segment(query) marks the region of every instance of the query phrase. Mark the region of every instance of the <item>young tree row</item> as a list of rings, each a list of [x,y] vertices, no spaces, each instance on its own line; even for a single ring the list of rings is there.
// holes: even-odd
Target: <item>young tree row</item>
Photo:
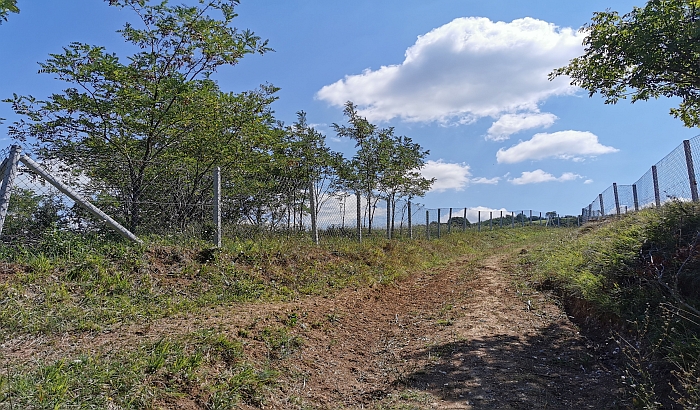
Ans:
[[[212,170],[222,167],[226,220],[252,225],[297,228],[308,211],[308,190],[314,188],[317,208],[334,195],[362,192],[371,229],[374,206],[379,198],[387,198],[393,205],[397,199],[423,195],[432,183],[418,173],[429,153],[406,137],[395,135],[393,128],[379,128],[359,115],[353,103],[346,104],[347,125],[334,125],[337,135],[354,139],[358,150],[350,160],[327,148],[324,136],[308,124],[303,111],[291,127],[275,120],[270,107],[278,89],[268,84],[240,94],[222,91],[212,76],[221,66],[233,66],[248,54],[269,52],[268,42],[250,31],[232,27],[238,0],[207,0],[196,6],[172,6],[163,1],[153,5],[144,0],[110,0],[110,5],[133,10],[139,22],[126,24],[119,33],[136,51],[122,59],[102,47],[74,42],[41,64],[40,72],[51,74],[68,85],[66,89],[43,100],[17,95],[7,101],[23,119],[10,126],[11,137],[31,145],[33,153],[46,163],[80,176],[83,191],[133,231],[183,229],[194,221],[207,220],[210,213]]]

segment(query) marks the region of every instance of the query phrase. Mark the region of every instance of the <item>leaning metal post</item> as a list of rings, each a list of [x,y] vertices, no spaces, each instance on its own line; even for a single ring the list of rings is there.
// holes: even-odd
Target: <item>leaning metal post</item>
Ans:
[[[139,243],[143,243],[140,239],[91,203],[83,198],[71,188],[65,185],[56,179],[51,175],[37,163],[25,155],[20,158],[20,161],[33,171],[40,175],[45,180],[50,183],[60,191],[82,206],[96,217],[103,220],[111,227],[127,239]]]

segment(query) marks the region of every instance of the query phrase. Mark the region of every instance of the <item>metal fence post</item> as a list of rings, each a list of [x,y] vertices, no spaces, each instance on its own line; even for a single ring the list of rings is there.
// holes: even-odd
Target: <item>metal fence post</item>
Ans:
[[[441,210],[439,207],[437,210],[437,238],[440,239],[441,235]]]
[[[492,230],[493,230],[492,218],[493,214],[491,210],[489,216],[489,229]]]
[[[319,235],[318,231],[316,209],[315,194],[314,189],[315,191],[314,182],[310,181],[308,189],[309,189],[309,195],[310,209],[312,237],[313,243],[317,245],[319,244]]]
[[[140,239],[102,211],[77,193],[71,188],[58,180],[51,175],[37,163],[24,154],[20,159],[25,165],[55,187],[60,191],[81,205],[93,215],[105,221],[108,225],[114,229],[124,237],[138,243],[143,243]]]
[[[689,179],[691,191],[691,195],[693,202],[698,202],[698,191],[696,178],[695,174],[691,149],[690,142],[689,140],[684,140],[683,142],[686,160],[686,162]]]
[[[426,210],[426,239],[429,240],[430,240],[430,227],[429,214],[429,210]]]
[[[391,200],[387,197],[386,204],[386,213],[387,219],[386,217],[387,223],[387,239],[391,239],[392,235],[391,228],[391,211],[390,213],[391,205]]]
[[[539,224],[541,227],[542,223],[542,212],[539,212]]]
[[[452,219],[452,214],[453,208],[449,208],[448,228],[448,234],[451,233]]]
[[[221,170],[219,166],[214,169],[214,210],[213,221],[215,229],[214,236],[214,243],[217,248],[220,248],[222,245],[222,230],[221,207],[222,203],[221,198]]]
[[[478,232],[482,231],[481,230],[481,211],[478,211]]]
[[[657,169],[656,165],[653,165],[651,169],[652,169],[653,185],[655,196],[656,208],[660,207],[661,205],[659,186],[658,178]]]
[[[529,213],[530,213],[529,217],[528,226],[532,226],[532,210],[530,210]]]
[[[613,187],[614,197],[615,201],[616,213],[618,216],[621,214],[620,210],[620,206],[619,201],[617,184],[615,183],[613,183]]]
[[[524,211],[521,211],[521,215],[520,213],[521,219],[521,227],[524,227],[525,226],[524,221]]]
[[[503,211],[501,209],[500,213],[500,217],[499,226],[501,229],[503,226]]]
[[[361,243],[362,241],[362,223],[361,200],[361,195],[359,191],[357,191],[356,194],[356,206],[357,228],[357,234],[356,232],[358,242]]]
[[[409,239],[413,239],[412,224],[412,205],[410,200],[409,200],[407,205],[408,213],[408,227]]]
[[[601,213],[601,217],[604,216],[605,216],[605,211],[604,206],[602,192],[600,195],[599,193],[599,198]]]
[[[639,211],[639,206],[637,188],[636,184],[635,184],[632,185],[633,195],[634,207],[635,211]]]
[[[463,221],[463,232],[466,232],[467,224],[467,209],[465,206],[464,210]]]
[[[511,228],[514,229],[515,224],[514,213],[515,212],[511,211]]]
[[[0,187],[0,233],[2,232],[8,209],[12,190],[17,171],[17,166],[21,153],[21,147],[17,145],[13,145],[11,148],[10,153],[6,162],[3,174],[2,184]]]

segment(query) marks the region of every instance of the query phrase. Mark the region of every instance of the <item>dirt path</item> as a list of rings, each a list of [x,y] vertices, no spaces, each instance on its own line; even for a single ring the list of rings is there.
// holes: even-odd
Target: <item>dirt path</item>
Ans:
[[[620,375],[617,369],[613,346],[593,342],[581,335],[562,310],[549,296],[517,284],[521,281],[506,270],[501,257],[493,257],[479,264],[464,258],[436,271],[416,275],[394,285],[346,290],[331,298],[315,297],[288,303],[239,305],[208,310],[197,316],[163,319],[146,327],[133,325],[96,335],[66,336],[58,339],[34,340],[30,346],[23,340],[10,341],[3,346],[6,356],[19,360],[64,356],[74,351],[114,349],[169,335],[186,333],[201,328],[216,328],[237,337],[242,329],[252,331],[287,319],[293,314],[298,320],[291,330],[303,340],[303,346],[277,364],[281,367],[280,381],[265,408],[295,408],[470,409],[595,409],[620,408],[618,393]]]

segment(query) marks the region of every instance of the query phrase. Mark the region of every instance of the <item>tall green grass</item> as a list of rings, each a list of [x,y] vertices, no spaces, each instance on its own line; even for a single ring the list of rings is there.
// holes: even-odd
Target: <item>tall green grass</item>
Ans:
[[[635,404],[642,408],[661,408],[676,405],[686,408],[698,408],[700,404],[700,316],[697,311],[700,307],[700,205],[691,203],[672,202],[659,209],[651,209],[586,225],[557,243],[552,243],[522,258],[521,267],[539,286],[556,290],[573,315],[583,318],[614,332],[627,359],[627,376],[624,381]]]

